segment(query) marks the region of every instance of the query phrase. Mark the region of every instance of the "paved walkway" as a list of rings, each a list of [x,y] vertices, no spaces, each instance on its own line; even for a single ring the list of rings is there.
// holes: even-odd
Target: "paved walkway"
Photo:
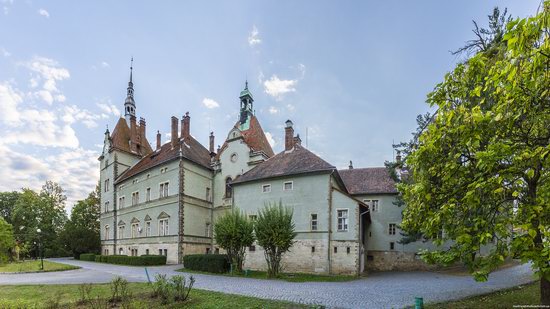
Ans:
[[[346,282],[319,282],[295,283],[276,280],[265,280],[211,275],[193,274],[196,279],[195,288],[244,295],[267,299],[283,300],[307,304],[318,304],[336,308],[400,308],[413,305],[415,297],[423,297],[425,302],[436,302],[457,299],[511,287],[533,281],[533,273],[529,265],[525,264],[504,269],[491,274],[488,282],[477,283],[469,276],[459,276],[428,272],[388,272],[372,274],[367,278]],[[0,274],[0,285],[15,284],[57,284],[102,283],[109,282],[114,276],[121,276],[132,282],[145,282],[147,278],[142,267],[123,266],[66,259],[49,259],[53,261],[82,267],[81,269],[59,272],[24,274]],[[148,267],[151,280],[156,273],[172,275],[183,273],[175,272],[181,265]]]

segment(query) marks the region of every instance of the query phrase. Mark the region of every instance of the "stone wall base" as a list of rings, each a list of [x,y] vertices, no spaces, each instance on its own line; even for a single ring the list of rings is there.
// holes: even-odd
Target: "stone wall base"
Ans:
[[[367,254],[366,268],[369,270],[380,271],[389,271],[396,270],[400,271],[423,270],[432,270],[437,269],[437,266],[428,264],[421,260],[419,256],[415,253],[410,252],[390,251],[368,251]]]
[[[137,249],[137,255],[139,256],[147,254],[152,255],[159,255],[159,250],[162,250],[163,255],[166,248],[167,258],[167,264],[178,264],[177,256],[178,252],[177,251],[178,246],[174,243],[164,243],[162,244],[117,244],[117,254],[128,255],[128,256],[132,255],[132,249]],[[108,255],[114,255],[113,245],[103,245],[101,252],[104,256],[106,248],[108,251]],[[119,250],[122,248],[122,251]]]

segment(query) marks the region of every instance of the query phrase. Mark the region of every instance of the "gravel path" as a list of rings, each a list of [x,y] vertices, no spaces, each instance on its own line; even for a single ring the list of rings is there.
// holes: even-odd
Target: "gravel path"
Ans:
[[[529,265],[525,264],[504,269],[491,274],[489,280],[483,283],[475,282],[471,277],[428,272],[386,272],[372,274],[367,278],[346,282],[319,282],[295,283],[276,280],[264,280],[200,274],[192,274],[196,279],[195,288],[244,295],[267,299],[283,300],[307,304],[318,304],[336,308],[400,308],[413,305],[415,297],[423,297],[425,302],[436,302],[457,299],[507,288],[530,282],[535,279]],[[102,283],[109,282],[114,276],[121,276],[132,282],[143,282],[147,280],[144,268],[106,264],[66,259],[49,259],[53,261],[82,267],[82,269],[58,272],[23,274],[0,274],[0,285],[29,284],[57,284]],[[156,272],[171,275],[182,274],[174,271],[182,265],[167,265],[169,266],[148,267],[151,280]]]

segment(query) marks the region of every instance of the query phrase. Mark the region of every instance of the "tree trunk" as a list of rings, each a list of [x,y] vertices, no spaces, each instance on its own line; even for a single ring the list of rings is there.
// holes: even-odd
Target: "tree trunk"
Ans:
[[[542,305],[550,305],[550,280],[549,280],[543,276],[541,276],[540,283],[541,304]]]

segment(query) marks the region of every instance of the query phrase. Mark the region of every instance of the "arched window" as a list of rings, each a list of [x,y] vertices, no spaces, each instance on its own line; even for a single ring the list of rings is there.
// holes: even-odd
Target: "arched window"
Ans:
[[[227,177],[229,178],[226,178],[225,187],[225,197],[227,198],[231,198],[232,196],[232,187],[231,185],[232,181],[231,177]]]

